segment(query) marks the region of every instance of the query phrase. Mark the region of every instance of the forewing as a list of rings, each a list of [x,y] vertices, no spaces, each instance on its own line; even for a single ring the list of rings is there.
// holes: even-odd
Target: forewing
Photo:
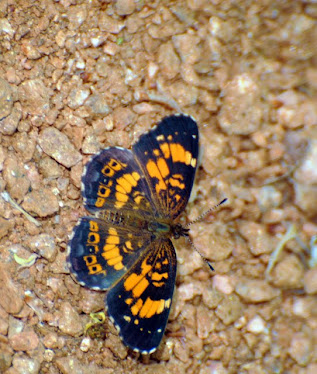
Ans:
[[[119,211],[137,211],[141,215],[150,215],[153,209],[150,200],[151,198],[148,186],[143,173],[135,160],[133,153],[129,150],[117,147],[111,147],[105,149],[91,159],[86,166],[82,182],[82,186],[85,208],[92,213],[104,210]]]
[[[138,231],[135,232],[130,229],[116,225],[112,225],[100,219],[93,217],[83,217],[74,229],[73,234],[68,246],[68,265],[71,272],[80,284],[89,288],[100,290],[106,290],[115,282],[127,272],[138,259],[140,255],[150,243],[150,234]]]
[[[176,256],[174,248],[169,238],[152,242],[146,252],[145,256],[137,262],[123,278],[112,288],[109,291],[106,298],[108,313],[118,329],[123,342],[132,349],[144,353],[151,353],[158,347],[164,333],[168,318],[174,290],[176,271]]]
[[[139,140],[133,147],[133,151],[149,185],[152,199],[155,204],[156,208],[162,216],[176,218],[185,208],[189,199],[192,187],[194,181],[198,155],[199,139],[197,124],[191,117],[183,115],[173,116],[164,118],[154,129],[141,136]]]

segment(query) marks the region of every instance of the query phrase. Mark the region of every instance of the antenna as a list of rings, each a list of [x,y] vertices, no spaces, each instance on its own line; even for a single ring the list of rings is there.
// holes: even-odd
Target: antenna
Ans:
[[[229,199],[225,198],[220,202],[203,213],[197,218],[194,220],[185,225],[185,227],[187,227],[195,223],[199,222],[207,215],[212,211],[216,211],[220,206],[228,200]]]
[[[214,270],[214,269],[210,263],[204,256],[197,248],[192,241],[188,235],[186,238],[191,245],[201,257],[209,267],[213,272]]]
[[[200,215],[199,217],[192,221],[188,223],[185,227],[187,227],[202,220],[202,219],[212,211],[218,210],[217,209],[229,199],[225,198],[222,201],[217,204]],[[201,257],[209,267],[213,272],[214,270],[214,269],[211,264],[205,257],[196,247],[188,235],[186,238],[189,242],[191,245]]]

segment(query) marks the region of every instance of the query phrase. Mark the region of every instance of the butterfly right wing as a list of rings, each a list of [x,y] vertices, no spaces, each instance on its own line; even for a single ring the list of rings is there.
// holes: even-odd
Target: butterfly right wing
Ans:
[[[151,235],[146,232],[134,229],[130,227],[124,227],[108,223],[102,219],[91,217],[82,217],[74,229],[73,234],[69,243],[67,261],[70,270],[80,284],[86,287],[97,290],[106,290],[126,273],[135,263],[145,249],[149,246],[151,239]]]

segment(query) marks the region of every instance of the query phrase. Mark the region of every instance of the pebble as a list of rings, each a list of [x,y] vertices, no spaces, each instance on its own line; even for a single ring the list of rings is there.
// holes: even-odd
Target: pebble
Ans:
[[[79,304],[82,311],[86,314],[88,314],[104,309],[104,294],[87,289],[81,287],[80,292],[81,295],[80,300],[80,304]]]
[[[249,135],[260,129],[263,116],[263,110],[261,102],[261,91],[257,82],[255,82],[251,75],[245,74],[237,75],[226,85],[223,91],[223,103],[218,118],[221,129],[228,134],[245,135]]]
[[[243,309],[243,305],[237,295],[229,295],[231,296],[224,297],[220,302],[216,309],[215,313],[222,321],[225,325],[228,325],[234,322],[241,317]]]
[[[305,157],[297,169],[294,175],[297,181],[301,183],[308,184],[317,184],[317,132],[316,130],[307,135],[311,136],[308,148],[306,152]]]
[[[62,171],[61,167],[56,161],[49,157],[45,157],[40,159],[39,164],[39,171],[43,176],[44,178],[55,179],[61,176],[62,176]]]
[[[71,305],[69,302],[63,302],[61,305],[60,311],[59,324],[59,329],[64,333],[72,336],[76,336],[80,335],[83,331],[83,327],[82,322],[80,317],[76,311]]]
[[[5,370],[11,367],[12,361],[13,351],[9,344],[8,343],[7,339],[2,338],[0,342],[0,371],[1,373],[5,373]]]
[[[0,218],[0,239],[4,237],[9,234],[9,233],[14,226],[14,221],[9,219],[5,219],[1,217]]]
[[[159,49],[158,62],[159,62],[160,70],[163,76],[167,79],[174,79],[179,72],[180,68],[180,60],[178,56],[175,51],[173,44],[170,41],[168,42],[160,45]]]
[[[46,334],[42,340],[42,341],[45,347],[50,349],[54,349],[58,347],[58,337],[57,333],[53,332],[49,332],[47,335]]]
[[[37,359],[33,358],[30,358],[24,355],[23,356],[15,355],[13,359],[13,369],[16,370],[12,373],[14,374],[39,374],[40,372],[40,363]]]
[[[80,346],[80,350],[84,352],[88,352],[90,348],[92,343],[90,338],[89,337],[85,337],[81,342]]]
[[[227,295],[232,294],[232,293],[234,290],[234,288],[231,280],[230,277],[224,275],[220,275],[216,274],[213,278],[212,281],[214,289],[215,288],[222,293]]]
[[[113,34],[117,34],[125,27],[124,23],[118,21],[114,18],[109,16],[104,12],[100,12],[99,20],[98,21],[98,25],[101,31],[109,32],[109,33]]]
[[[83,105],[90,94],[90,92],[88,89],[82,88],[75,88],[73,89],[72,89],[68,97],[68,98],[67,102],[69,107],[73,109],[76,109]]]
[[[255,334],[259,334],[264,332],[265,330],[265,323],[263,319],[259,316],[255,316],[249,321],[246,327],[247,331],[251,332]]]
[[[197,325],[197,334],[200,339],[207,339],[210,334],[210,333],[216,329],[217,320],[218,319],[214,318],[214,313],[209,310],[208,308],[203,305],[201,305],[197,307],[196,317]]]
[[[257,303],[263,302],[271,300],[280,295],[280,290],[276,289],[269,285],[266,281],[257,279],[247,279],[243,280],[239,280],[235,288],[236,293],[241,297],[242,297],[244,301],[248,302]]]
[[[7,190],[13,200],[14,199],[20,201],[24,198],[29,189],[30,185],[30,181],[26,174],[26,170],[23,165],[14,155],[10,154],[4,162],[3,176],[7,184]]]
[[[0,263],[0,304],[5,311],[10,314],[18,314],[21,310],[24,304],[23,301],[23,294],[21,290],[13,283],[11,277],[5,269],[5,266]]]
[[[52,92],[43,81],[42,79],[36,78],[38,79],[24,80],[18,88],[18,92],[19,100],[23,108],[24,112],[34,116],[42,117],[49,112],[50,108],[50,97],[52,94]]]
[[[79,162],[82,158],[81,154],[77,151],[70,141],[67,136],[55,128],[46,128],[41,132],[39,136],[38,143],[45,153],[61,164],[68,168],[73,166]]]
[[[117,0],[115,3],[115,8],[118,15],[123,16],[129,15],[133,13],[135,11],[136,5],[135,1],[133,0]]]
[[[243,237],[247,240],[249,244],[249,248],[252,254],[256,256],[266,253],[270,253],[273,251],[275,243],[273,238],[269,234],[266,230],[265,226],[259,223],[241,220],[239,223],[239,231]]]
[[[56,365],[60,372],[64,374],[76,374],[74,373],[83,374],[110,374],[114,373],[114,369],[110,368],[102,368],[91,362],[87,364],[82,363],[82,361],[79,361],[77,357],[70,355],[66,356],[68,357],[61,357],[56,359]]]
[[[317,267],[315,267],[305,272],[304,277],[304,288],[307,294],[317,294]]]
[[[301,183],[297,183],[296,180],[294,184],[295,196],[295,202],[293,202],[309,216],[312,217],[316,215],[317,213],[317,185],[312,185]]]
[[[296,255],[290,254],[285,257],[280,261],[276,264],[271,273],[271,280],[274,285],[278,287],[285,288],[290,288],[295,289],[302,288],[303,284],[304,271],[304,267],[302,263]]]
[[[18,103],[16,103],[13,108],[10,114],[2,120],[0,118],[0,132],[5,135],[10,135],[14,134],[20,122],[22,115],[21,105]]]
[[[39,235],[31,237],[28,241],[28,243],[31,249],[42,257],[46,259],[51,262],[54,261],[55,258],[57,254],[57,248],[55,244],[55,240],[53,236],[44,233]]]
[[[288,351],[290,356],[300,365],[302,366],[306,366],[309,362],[311,358],[312,352],[313,347],[312,342],[308,336],[302,332],[297,332],[293,335],[290,346]]]
[[[9,83],[5,80],[1,78],[0,79],[0,120],[1,120],[6,117],[11,113],[13,106],[13,100],[12,89]]]
[[[39,339],[35,332],[33,331],[24,331],[15,335],[14,335],[9,339],[11,347],[16,351],[30,351],[36,349],[39,343]]]
[[[47,188],[43,188],[42,190],[34,190],[27,194],[24,199],[22,206],[26,211],[40,217],[46,217],[54,214],[59,211],[59,205],[58,200],[51,190]]]
[[[109,107],[107,99],[102,95],[96,94],[94,94],[89,96],[87,100],[85,102],[85,107],[89,107],[91,110],[93,114],[97,114],[106,115],[110,113],[110,107]]]

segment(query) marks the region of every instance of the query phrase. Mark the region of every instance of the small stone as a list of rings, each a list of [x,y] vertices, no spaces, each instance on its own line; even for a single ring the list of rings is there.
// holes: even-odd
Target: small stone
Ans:
[[[302,288],[303,284],[302,280],[304,275],[304,266],[296,255],[288,255],[283,259],[279,262],[277,264],[274,268],[271,274],[272,281],[275,286],[285,288]]]
[[[304,286],[306,293],[311,294],[317,294],[317,267],[315,267],[305,272],[304,279]]]
[[[21,105],[18,103],[15,104],[11,112],[8,116],[1,120],[0,121],[0,132],[5,135],[10,135],[14,134],[18,126],[21,119],[22,115]]]
[[[91,133],[87,133],[87,134],[82,144],[82,152],[85,154],[95,154],[99,152],[101,148],[101,145],[98,140],[96,136],[92,131]]]
[[[41,79],[33,79],[31,80],[26,80],[22,82],[18,89],[19,99],[23,107],[24,112],[32,115],[41,117],[49,112],[50,108],[50,97],[53,93]]]
[[[254,279],[246,279],[238,282],[235,289],[236,293],[240,296],[247,302],[258,303],[267,301],[271,300],[280,295],[280,290],[276,289],[269,285],[266,281],[262,280]]]
[[[39,144],[45,153],[50,156],[58,162],[68,168],[78,163],[82,158],[81,154],[78,152],[69,140],[67,136],[55,128],[47,128],[41,132],[38,140]]]
[[[51,332],[44,336],[43,340],[42,340],[45,347],[50,349],[54,349],[58,347],[58,337],[57,333],[53,332]]]
[[[256,256],[266,253],[271,253],[273,249],[275,244],[273,240],[266,230],[264,225],[259,224],[255,222],[241,220],[239,223],[239,231],[243,237],[247,240],[249,244],[249,248],[252,254]]]
[[[13,351],[9,345],[7,340],[2,337],[0,343],[0,371],[1,373],[5,373],[6,369],[8,369],[11,365],[12,363]]]
[[[234,77],[227,85],[224,90],[223,95],[224,96],[223,103],[218,118],[220,126],[227,134],[248,135],[258,130],[262,124],[263,110],[261,102],[261,91],[257,82],[248,74],[242,74]]]
[[[0,304],[5,311],[10,314],[18,314],[21,310],[24,304],[23,301],[23,294],[21,290],[13,283],[11,278],[6,270],[4,265],[0,264]]]
[[[222,293],[228,295],[232,294],[232,293],[234,290],[233,284],[232,283],[230,277],[223,275],[218,275],[218,274],[214,276],[212,281],[213,283],[213,287],[215,288]]]
[[[312,138],[310,141],[309,146],[304,159],[298,169],[297,168],[294,176],[298,182],[308,184],[317,184],[317,131],[309,134]]]
[[[61,305],[60,311],[59,324],[59,329],[64,333],[73,336],[79,336],[83,331],[83,326],[80,317],[73,307],[71,305],[69,302],[63,302]]]
[[[221,261],[227,259],[230,255],[234,248],[234,244],[232,240],[232,237],[224,226],[217,223],[215,222],[211,225],[204,223],[193,225],[191,231],[194,238],[195,236],[195,245],[205,258],[213,262]]]
[[[168,79],[173,79],[179,73],[180,67],[180,60],[175,51],[172,42],[168,42],[160,45],[159,50],[158,62],[159,62],[160,69],[163,75],[164,76]]]
[[[71,30],[75,30],[79,28],[87,18],[87,7],[84,5],[76,5],[68,7],[68,12],[69,26],[68,26]]]
[[[265,330],[265,323],[263,319],[259,316],[256,316],[252,319],[251,319],[247,325],[247,331],[251,332],[255,334],[259,334],[264,332]]]
[[[29,241],[30,248],[35,252],[46,259],[51,262],[54,261],[55,258],[57,254],[57,249],[55,243],[54,237],[51,236],[47,234],[44,233],[30,238]]]
[[[8,234],[13,227],[14,225],[14,221],[9,219],[5,219],[1,217],[0,218],[0,239]]]
[[[54,351],[50,349],[46,349],[44,352],[43,357],[46,362],[52,362],[55,356],[55,352]]]
[[[197,323],[197,334],[200,339],[207,339],[210,334],[210,333],[216,329],[217,320],[218,319],[214,318],[214,312],[211,312],[209,309],[202,305],[199,305],[197,309],[196,317]]]
[[[55,179],[61,176],[62,176],[62,172],[61,168],[57,162],[51,158],[49,157],[45,157],[41,159],[39,163],[39,169],[40,173],[45,177],[43,178]]]
[[[28,194],[26,196],[21,206],[28,212],[37,216],[42,217],[46,217],[54,214],[59,211],[59,205],[58,201],[56,197],[51,190],[45,188],[42,190],[34,190]]]
[[[30,181],[26,174],[26,170],[23,164],[16,159],[14,155],[9,155],[11,156],[7,157],[4,163],[3,175],[5,180],[7,183],[7,190],[11,197],[12,198],[21,201],[25,196],[29,189],[30,185]]]
[[[115,8],[118,15],[123,16],[129,15],[133,13],[136,7],[135,1],[133,0],[117,0],[115,3]]]
[[[91,342],[92,343],[90,338],[88,337],[84,338],[81,342],[80,346],[80,350],[84,352],[88,352],[91,346]]]
[[[243,306],[238,297],[239,296],[233,295],[229,295],[231,296],[225,297],[222,299],[217,307],[215,312],[216,314],[222,321],[225,325],[228,325],[234,322],[241,317]]]
[[[128,108],[119,107],[114,110],[113,115],[113,120],[116,128],[122,130],[123,130],[128,126],[134,123],[136,119],[136,115],[132,110]]]
[[[199,45],[200,43],[200,38],[195,35],[190,33],[178,35],[172,37],[172,41],[176,50],[180,57],[182,62],[192,65],[198,61],[201,56],[201,49]]]
[[[80,88],[74,88],[70,93],[68,97],[68,106],[73,109],[76,109],[83,105],[90,94],[90,92],[88,89]]]
[[[81,295],[79,304],[82,311],[86,314],[88,314],[96,312],[100,310],[104,309],[104,295],[101,293],[96,292],[88,289],[82,288],[81,287],[80,292]]]
[[[110,113],[110,110],[106,97],[103,96],[99,94],[92,94],[85,102],[85,106],[90,108],[94,115],[95,114],[99,114],[106,115]]]
[[[6,117],[10,114],[13,107],[13,100],[12,89],[9,83],[5,80],[1,78],[0,79],[0,120],[4,119]]]
[[[23,373],[32,374],[39,374],[40,372],[40,363],[38,360],[24,356],[15,355],[13,360],[13,364],[14,374],[25,374]]]
[[[215,309],[217,307],[224,296],[223,293],[219,292],[217,289],[213,288],[208,288],[202,292],[203,303],[211,309]]]
[[[11,347],[16,351],[29,351],[37,348],[37,347],[39,343],[39,339],[35,332],[33,331],[27,331],[14,335],[9,339]]]
[[[10,37],[11,39],[14,35],[15,31],[12,27],[7,18],[1,18],[0,21],[0,32],[6,34],[8,34]]]
[[[309,362],[311,358],[313,346],[311,341],[307,335],[302,332],[296,332],[293,336],[291,342],[291,344],[288,351],[290,355],[298,364],[302,366],[306,366]]]
[[[114,34],[118,34],[124,27],[124,23],[122,23],[118,21],[112,17],[108,16],[105,12],[100,12],[99,20],[98,21],[98,25],[101,31],[110,32],[108,33]]]
[[[317,185],[313,185],[301,183],[297,183],[296,180],[294,184],[295,194],[295,204],[306,213],[309,217],[314,217],[317,213]]]

